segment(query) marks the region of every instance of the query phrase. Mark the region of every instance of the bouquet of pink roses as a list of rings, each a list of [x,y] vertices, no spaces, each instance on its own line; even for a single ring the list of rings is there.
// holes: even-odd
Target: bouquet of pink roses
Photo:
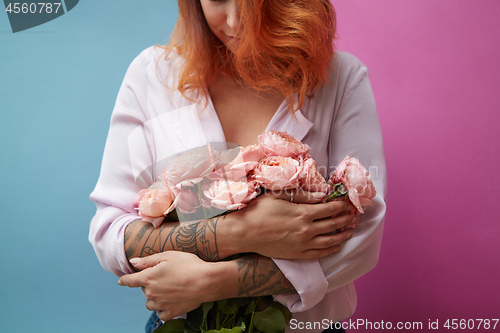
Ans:
[[[376,192],[368,172],[356,158],[346,157],[340,164],[328,182],[318,171],[316,163],[309,153],[310,147],[284,132],[268,131],[258,137],[259,144],[222,151],[218,151],[209,145],[189,151],[173,159],[163,173],[163,178],[148,189],[141,190],[135,204],[142,219],[158,227],[166,216],[176,209],[181,221],[196,220],[215,216],[224,212],[241,209],[264,189],[272,191],[290,191],[299,189],[304,191],[324,193],[327,201],[337,197],[343,196],[356,207],[357,214],[365,212],[362,207],[372,205],[371,201]]]
[[[284,132],[268,131],[258,136],[258,144],[219,151],[210,145],[194,149],[173,158],[163,172],[161,180],[155,183],[149,188],[141,191],[135,203],[141,218],[152,223],[156,229],[167,215],[173,219],[182,223],[202,220],[244,208],[252,200],[265,191],[294,191],[298,190],[320,193],[325,202],[340,197],[354,206],[354,214],[364,213],[363,207],[372,205],[371,199],[377,194],[368,172],[357,159],[347,156],[340,164],[327,183],[318,170],[316,163],[309,153],[310,147]],[[291,319],[288,310],[278,303],[271,301],[271,306],[259,312],[259,301],[254,298],[240,298],[202,304],[200,308],[189,313],[187,320],[181,319],[169,321],[161,328],[161,332],[183,331],[182,327],[194,332],[241,332],[247,325],[258,332],[284,331],[286,320]],[[229,316],[231,320],[223,323],[212,319],[222,315]],[[255,323],[254,318],[259,318]]]

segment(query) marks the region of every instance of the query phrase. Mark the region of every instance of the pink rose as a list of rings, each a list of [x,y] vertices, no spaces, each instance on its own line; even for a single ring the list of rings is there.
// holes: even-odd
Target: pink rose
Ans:
[[[164,180],[171,188],[179,190],[183,188],[192,186],[198,183],[206,176],[215,170],[219,162],[218,153],[209,146],[203,146],[187,152],[177,157],[169,163],[163,174]]]
[[[254,180],[264,188],[270,190],[294,189],[299,187],[299,176],[302,168],[299,161],[288,157],[274,156],[268,156],[261,161],[254,170],[254,176],[253,174]]]
[[[303,162],[303,166],[301,172],[299,176],[300,188],[306,191],[313,192],[322,192],[326,194],[329,188],[323,176],[319,173],[317,169],[316,163],[313,158],[307,157]]]
[[[173,204],[178,210],[184,214],[190,214],[195,213],[197,209],[201,206],[200,198],[199,198],[198,194],[192,191],[188,187],[178,192],[175,199]]]
[[[168,214],[174,208],[173,201],[173,196],[171,190],[167,187],[159,183],[155,183],[148,189],[144,189],[139,192],[139,196],[134,203],[139,212],[139,216],[145,221],[152,223],[156,229],[162,222],[164,218],[164,215]]]
[[[219,209],[228,210],[235,210],[240,209],[246,206],[246,204],[257,196],[257,191],[258,185],[254,182],[218,180],[210,184],[210,185],[204,192],[204,196],[210,201],[212,206]]]
[[[268,155],[296,158],[299,156],[304,156],[309,153],[310,147],[297,140],[292,136],[287,133],[283,132],[275,131],[267,131],[260,135],[258,138],[259,145],[263,148],[264,152]]]
[[[348,195],[350,200],[360,213],[364,213],[363,206],[373,206],[371,199],[375,198],[376,191],[370,176],[368,172],[357,159],[347,156],[339,165],[330,179],[329,183],[335,184],[340,182],[348,189]]]
[[[236,157],[232,151],[228,151],[230,155],[226,152],[222,152],[221,155],[232,156],[232,160],[215,171],[207,177],[210,180],[221,180],[246,181],[247,174],[256,167],[260,160],[264,158],[265,156],[263,149],[257,145],[250,145],[245,147],[238,147]]]
[[[240,147],[240,151],[236,158],[230,163],[235,164],[250,162],[258,162],[265,157],[265,153],[260,145],[247,145],[249,146]]]
[[[232,162],[231,160],[231,170],[239,170],[244,171],[247,173],[255,168],[260,161],[266,156],[262,147],[258,145],[248,145],[250,146],[241,147],[240,152]]]

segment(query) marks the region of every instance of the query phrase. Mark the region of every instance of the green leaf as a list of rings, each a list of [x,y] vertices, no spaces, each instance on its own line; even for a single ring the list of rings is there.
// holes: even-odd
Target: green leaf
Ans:
[[[212,302],[206,302],[201,305],[203,313],[203,319],[206,319],[208,314],[208,313],[213,306],[215,304]]]
[[[242,307],[251,303],[255,298],[256,297],[240,297],[235,299],[238,306],[238,307]]]
[[[221,299],[223,300],[216,301],[217,308],[220,310],[223,310],[221,309],[227,306],[227,303],[228,299]]]
[[[203,322],[203,313],[202,306],[199,307],[187,313],[186,318],[186,322],[185,329],[188,330],[196,332],[200,332],[201,330],[201,326]]]
[[[271,305],[271,306],[276,308],[281,311],[285,318],[285,322],[288,323],[289,323],[292,318],[292,314],[288,308],[282,304],[278,302],[273,302]]]
[[[283,333],[285,329],[285,318],[281,311],[274,307],[270,306],[263,311],[255,313],[254,318],[254,324],[256,328],[260,331],[264,333]]]
[[[245,325],[243,322],[241,326],[238,326],[231,328],[233,329],[226,328],[222,328],[219,330],[211,330],[206,333],[242,333],[245,329]]]
[[[237,303],[234,299],[226,299],[218,301],[217,300],[217,305],[221,312],[227,315],[234,315],[238,311],[239,307]]]
[[[241,326],[237,326],[232,328],[230,331],[232,333],[241,333],[246,330],[244,329],[246,328],[244,323],[242,323]]]
[[[255,310],[256,304],[256,299],[253,299],[249,304],[246,309],[244,313],[245,316],[250,314]]]
[[[198,330],[194,330],[187,325],[189,324],[186,324],[184,328],[184,333],[200,333],[201,331],[198,327]]]
[[[154,331],[156,333],[184,333],[184,329],[185,319],[171,319],[173,320],[166,321],[164,324]]]

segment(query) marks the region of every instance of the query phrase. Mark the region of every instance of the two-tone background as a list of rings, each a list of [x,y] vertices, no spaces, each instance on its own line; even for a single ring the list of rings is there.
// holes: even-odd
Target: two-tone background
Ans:
[[[339,49],[353,53],[368,65],[382,123],[389,176],[388,211],[379,266],[357,282],[359,302],[357,311],[351,320],[363,319],[375,322],[422,322],[425,329],[428,322],[439,320],[440,329],[447,319],[494,319],[500,317],[500,260],[500,203],[499,149],[500,143],[500,1],[494,0],[333,0],[338,15]],[[72,10],[48,23],[13,34],[5,11],[0,12],[0,252],[0,332],[142,332],[148,314],[140,291],[120,288],[115,277],[101,268],[87,239],[88,226],[95,209],[88,197],[97,180],[110,115],[123,76],[132,59],[150,45],[165,43],[177,17],[176,0],[156,0],[140,1],[81,1]],[[348,331],[369,332],[363,328]]]

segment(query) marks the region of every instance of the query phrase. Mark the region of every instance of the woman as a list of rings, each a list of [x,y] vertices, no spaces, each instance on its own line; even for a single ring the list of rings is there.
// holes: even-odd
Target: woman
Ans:
[[[325,323],[333,323],[351,316],[356,305],[356,295],[352,281],[371,270],[377,263],[385,213],[385,165],[380,127],[366,67],[353,56],[332,50],[335,31],[334,9],[328,0],[221,0],[180,0],[179,17],[171,42],[166,48],[152,47],[140,54],[130,66],[120,90],[112,117],[99,180],[91,198],[97,204],[97,212],[91,223],[90,239],[104,268],[122,278],[118,283],[131,287],[142,287],[148,298],[145,307],[155,312],[149,328],[198,307],[202,302],[241,296],[273,295],[294,313],[290,328],[306,332],[320,332],[326,329]],[[373,200],[374,205],[360,219],[349,213],[343,202],[316,203],[323,198],[302,193],[259,196],[243,209],[221,218],[210,219],[184,227],[166,221],[157,229],[139,219],[133,205],[139,191],[156,181],[162,170],[162,162],[177,153],[212,142],[228,142],[240,145],[255,144],[259,134],[270,129],[287,132],[310,146],[312,155],[326,179],[346,155],[355,156],[370,169],[378,194]],[[254,253],[235,260],[219,261],[235,253]],[[335,234],[331,231],[359,223],[356,229]]]

